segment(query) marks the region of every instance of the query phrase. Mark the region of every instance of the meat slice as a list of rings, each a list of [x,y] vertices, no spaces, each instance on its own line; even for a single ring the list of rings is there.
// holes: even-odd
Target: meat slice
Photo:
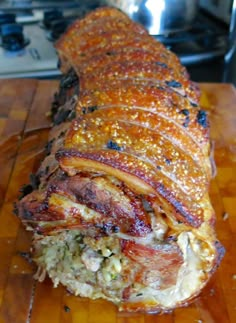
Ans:
[[[122,232],[129,235],[144,236],[151,232],[151,224],[148,216],[144,209],[141,198],[138,199],[134,193],[127,187],[123,184],[119,183],[113,184],[109,178],[98,176],[94,177],[77,175],[70,178],[65,176],[54,178],[49,182],[46,190],[43,195],[40,191],[35,191],[23,199],[19,208],[19,214],[22,219],[28,226],[32,225],[34,228],[34,222],[37,223],[37,231],[47,231],[58,230],[60,227],[71,226],[79,228],[88,228],[93,225],[97,234],[106,234],[116,232]],[[32,215],[34,220],[32,223]],[[57,223],[56,221],[62,221]]]
[[[106,173],[117,178],[125,183],[130,187],[138,194],[155,195],[164,199],[169,203],[169,215],[180,219],[185,223],[198,227],[203,221],[203,211],[201,203],[192,203],[192,200],[185,195],[183,200],[178,200],[176,193],[178,190],[176,185],[172,181],[172,191],[168,186],[164,178],[160,181],[160,177],[156,168],[149,164],[133,156],[126,154],[122,154],[112,151],[79,152],[76,150],[69,149],[71,150],[62,150],[58,151],[57,155],[61,168],[68,173],[69,176],[73,176],[79,172],[82,172],[86,170],[93,173]]]
[[[136,273],[135,280],[148,286],[151,284],[155,289],[165,289],[175,284],[176,284],[178,271],[183,263],[183,257],[180,248],[175,244],[169,244],[165,243],[151,247],[140,244],[130,240],[121,240],[121,246],[122,252],[135,263],[138,263],[140,266],[140,270]]]

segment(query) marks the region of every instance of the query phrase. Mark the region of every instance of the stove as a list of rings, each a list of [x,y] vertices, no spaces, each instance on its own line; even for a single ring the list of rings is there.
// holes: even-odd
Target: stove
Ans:
[[[82,16],[88,11],[93,9],[101,3],[93,1],[87,1],[85,5],[80,5],[81,1],[40,1],[20,0],[0,1],[0,78],[32,77],[35,78],[52,78],[60,76],[60,72],[58,68],[58,60],[56,52],[54,48],[53,43],[65,30],[70,23],[77,18]]]
[[[0,1],[0,78],[32,77],[33,78],[58,78],[61,74],[58,68],[58,60],[56,52],[53,45],[54,41],[62,34],[69,24],[77,18],[82,16],[87,12],[99,6],[103,5],[102,0],[80,2],[82,1],[40,1],[20,0]],[[201,11],[196,21],[191,28],[185,31],[170,34],[163,36],[154,36],[179,56],[183,65],[188,66],[202,62],[209,61],[217,57],[223,57],[227,49],[228,33],[228,26],[211,18],[205,13]]]
[[[200,11],[195,21],[191,27],[187,30],[162,36],[156,36],[157,39],[162,42],[171,50],[177,54],[180,58],[182,64],[186,66],[190,66],[195,64],[199,64],[205,62],[224,56],[226,52],[228,44],[229,26],[226,24],[219,21],[208,15],[204,11]]]

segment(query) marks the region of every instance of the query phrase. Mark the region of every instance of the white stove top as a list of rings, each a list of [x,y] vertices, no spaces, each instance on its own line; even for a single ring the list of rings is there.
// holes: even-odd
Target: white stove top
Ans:
[[[52,42],[47,39],[46,35],[46,31],[37,24],[31,24],[29,25],[24,25],[24,32],[25,38],[29,39],[30,43],[23,49],[19,51],[15,52],[9,52],[0,47],[0,78],[32,77],[44,77],[57,76],[61,74],[57,66],[58,58]]]
[[[49,10],[58,10],[63,14],[63,18],[67,19],[79,17],[85,13],[89,9],[88,5],[94,1],[89,0],[85,2],[81,2],[80,0],[66,1],[57,0],[47,1],[9,0],[0,1],[0,13],[5,14],[3,13],[15,14],[15,23],[19,24],[23,26],[23,34],[25,39],[29,39],[30,43],[22,50],[14,52],[5,50],[1,45],[1,31],[0,34],[0,78],[23,78],[21,77],[44,78],[57,77],[61,74],[57,66],[58,64],[58,58],[52,42],[48,36],[51,30],[42,27],[45,12]]]

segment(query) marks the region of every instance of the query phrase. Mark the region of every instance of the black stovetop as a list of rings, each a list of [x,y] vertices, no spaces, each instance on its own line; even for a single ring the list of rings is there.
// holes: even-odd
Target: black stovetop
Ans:
[[[165,44],[168,48],[174,52],[180,57],[183,64],[187,66],[195,64],[200,62],[204,62],[220,57],[224,56],[227,48],[229,29],[227,25],[207,15],[205,12],[201,11],[198,15],[196,20],[190,29],[180,32],[162,36],[156,36],[156,38]]]

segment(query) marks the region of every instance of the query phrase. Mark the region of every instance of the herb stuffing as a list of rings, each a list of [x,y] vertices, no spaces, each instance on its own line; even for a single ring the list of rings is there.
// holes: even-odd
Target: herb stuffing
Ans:
[[[122,148],[115,142],[111,140],[110,139],[107,143],[107,148],[109,149],[118,150],[116,151],[121,151]]]
[[[197,121],[203,128],[207,128],[208,124],[207,118],[207,114],[206,111],[202,110],[201,110],[199,111],[198,112],[197,117]]]

